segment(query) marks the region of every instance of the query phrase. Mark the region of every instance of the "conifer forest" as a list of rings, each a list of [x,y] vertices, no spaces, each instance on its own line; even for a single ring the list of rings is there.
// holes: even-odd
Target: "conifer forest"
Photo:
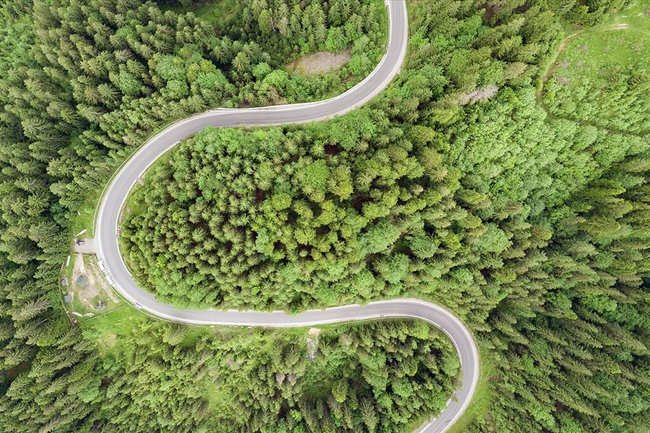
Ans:
[[[647,433],[650,428],[650,4],[643,0],[406,0],[409,19],[408,54],[400,72],[386,89],[362,107],[328,121],[258,128],[208,128],[181,142],[154,162],[132,191],[124,207],[119,241],[123,258],[139,286],[177,308],[303,312],[308,310],[399,298],[416,298],[442,305],[462,319],[474,335],[480,350],[481,379],[469,409],[448,431],[452,433]],[[446,333],[420,320],[390,319],[287,329],[186,325],[157,320],[116,297],[114,307],[72,317],[61,279],[73,289],[68,272],[76,234],[85,229],[90,240],[98,201],[115,172],[150,138],[177,120],[214,108],[244,108],[318,101],[339,95],[367,77],[382,59],[388,40],[388,14],[382,0],[2,0],[0,10],[0,433],[152,433],[410,433],[444,409],[462,379],[459,357]],[[337,56],[345,61],[315,74],[304,66]]]

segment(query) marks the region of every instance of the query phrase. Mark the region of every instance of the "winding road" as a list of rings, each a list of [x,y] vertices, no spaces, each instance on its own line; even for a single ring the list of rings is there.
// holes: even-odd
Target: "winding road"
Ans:
[[[439,417],[425,424],[415,431],[423,433],[441,433],[447,431],[466,409],[470,402],[479,378],[479,356],[476,344],[470,331],[457,317],[443,307],[417,299],[398,299],[371,303],[364,306],[351,305],[321,310],[311,310],[298,315],[288,315],[283,312],[274,312],[198,310],[179,310],[170,305],[160,303],[150,294],[139,288],[131,276],[121,256],[118,243],[119,215],[131,189],[154,161],[180,141],[208,127],[265,126],[326,120],[353,110],[367,102],[385,88],[399,72],[407,51],[408,31],[407,11],[405,0],[386,0],[389,18],[389,40],[386,54],[372,73],[355,87],[336,97],[321,102],[247,109],[218,109],[190,117],[173,124],[152,138],[131,158],[124,164],[105,190],[97,215],[95,231],[98,258],[102,260],[107,279],[122,296],[133,304],[162,319],[181,323],[273,327],[298,327],[392,317],[415,318],[424,320],[438,327],[448,335],[457,349],[462,369],[462,384]]]

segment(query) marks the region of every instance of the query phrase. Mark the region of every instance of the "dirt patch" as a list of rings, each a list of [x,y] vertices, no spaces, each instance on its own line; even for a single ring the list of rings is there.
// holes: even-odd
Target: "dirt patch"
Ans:
[[[240,370],[238,369],[242,366],[243,362],[239,362],[232,359],[233,358],[228,358],[226,361],[226,363],[231,371],[233,371]]]
[[[318,337],[322,330],[318,328],[310,328],[308,332],[308,336],[306,340],[307,348],[307,357],[311,360],[315,359],[316,354],[318,349]]]
[[[92,238],[81,238],[79,239],[75,239],[74,244],[74,250],[76,253],[89,254],[95,254],[97,250],[96,247],[96,241]]]
[[[72,276],[72,281],[68,282],[68,287],[72,292],[72,296],[80,301],[83,307],[90,311],[94,311],[100,300],[104,303],[110,299],[116,305],[119,301],[110,288],[104,278],[100,270],[93,264],[87,265],[84,261],[84,255],[79,253],[74,256],[74,266]],[[84,280],[85,284],[78,284]]]
[[[299,74],[312,75],[331,71],[339,68],[350,61],[351,57],[349,51],[345,51],[341,53],[337,54],[329,52],[320,52],[305,56],[298,59],[287,67],[292,72]]]
[[[350,337],[345,334],[340,334],[339,339],[339,343],[344,346],[349,348],[352,343],[352,341]]]
[[[102,347],[106,348],[110,348],[114,346],[115,344],[117,335],[113,333],[103,334],[98,340],[98,342]]]
[[[336,145],[329,145],[329,144],[324,146],[324,150],[326,155],[334,155],[339,153],[343,150],[340,146]]]
[[[485,87],[477,89],[467,94],[461,95],[459,103],[461,105],[483,101],[484,101],[495,95],[498,91],[498,86],[490,85]]]
[[[95,284],[93,276],[88,273],[85,266],[82,254],[79,253],[75,255],[72,280],[69,285],[72,287],[77,298],[85,307],[92,310],[94,308],[93,301],[94,298],[99,295],[99,291]],[[84,286],[80,285],[80,280],[85,278],[86,282]]]
[[[104,297],[108,297],[110,300],[116,304],[119,303],[119,300],[111,288],[100,270],[94,262],[91,266],[87,267],[88,273],[92,276],[93,282],[101,295]]]

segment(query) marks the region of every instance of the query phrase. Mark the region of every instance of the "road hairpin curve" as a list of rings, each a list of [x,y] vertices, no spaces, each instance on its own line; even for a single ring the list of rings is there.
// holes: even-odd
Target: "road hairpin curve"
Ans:
[[[348,91],[331,99],[317,102],[244,109],[215,109],[176,122],[149,140],[121,167],[105,190],[97,213],[96,224],[97,255],[105,269],[105,275],[115,290],[136,307],[164,320],[188,324],[281,327],[298,327],[385,318],[416,318],[429,322],[447,334],[458,352],[462,370],[462,383],[442,413],[416,430],[421,433],[442,433],[448,430],[467,408],[475,391],[479,376],[479,354],[473,335],[460,319],[441,306],[417,299],[398,299],[375,302],[362,306],[356,304],[320,310],[312,310],[296,315],[277,312],[198,310],[183,310],[158,302],[153,296],[137,286],[120,255],[118,229],[119,215],[131,189],[152,163],[182,140],[208,127],[269,126],[323,121],[344,114],[365,104],[385,88],[399,72],[407,51],[408,31],[407,8],[404,0],[386,0],[389,19],[389,37],[387,50],[381,61],[368,77]]]

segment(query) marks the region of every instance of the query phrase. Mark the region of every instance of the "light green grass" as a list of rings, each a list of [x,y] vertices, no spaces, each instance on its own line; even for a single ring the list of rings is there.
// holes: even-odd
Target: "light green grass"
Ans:
[[[649,26],[650,16],[645,14],[646,10],[650,9],[650,4],[647,3],[647,0],[632,0],[624,7],[614,14],[609,15],[602,23],[593,29],[597,29],[615,24],[626,23],[631,28],[633,28],[648,31],[650,30]]]
[[[586,73],[596,75],[602,65],[614,63],[624,68],[633,67],[650,67],[650,27],[647,34],[642,27],[629,27],[620,29],[610,26],[605,26],[579,36],[567,43],[566,48],[558,57],[556,66],[568,61],[573,65],[566,68],[568,74],[582,74]],[[575,66],[579,61],[583,62],[579,69]],[[645,20],[650,24],[650,16]],[[561,66],[558,72],[564,72]],[[618,23],[622,25],[626,23]]]
[[[546,110],[551,118],[568,118],[579,123],[607,129],[611,132],[624,133],[643,130],[644,107],[635,99],[627,99],[620,96],[624,83],[618,80],[633,73],[642,74],[650,70],[650,15],[645,13],[648,7],[642,0],[632,3],[615,14],[609,15],[600,25],[584,30],[580,30],[568,35],[558,46],[541,79],[537,97],[539,105]],[[628,128],[632,118],[639,125]]]
[[[557,62],[563,62],[567,56],[575,57],[577,53],[571,53],[572,50],[585,44],[590,48],[586,51],[581,51],[582,60],[590,59],[601,62],[607,59],[616,60],[623,60],[627,65],[631,58],[639,57],[637,49],[633,54],[630,50],[632,44],[640,42],[647,52],[650,39],[650,15],[645,14],[647,7],[642,0],[633,1],[620,11],[607,17],[602,23],[592,28],[577,31],[569,29],[567,23],[567,37],[560,43],[555,58],[550,62],[544,75],[545,79],[550,75],[551,69],[555,67]],[[604,52],[606,47],[610,48],[610,52]],[[620,38],[624,39],[624,43],[619,43]]]
[[[99,192],[94,191],[88,195],[77,215],[74,222],[73,229],[73,236],[85,229],[86,230],[85,237],[94,237],[94,219],[97,203],[99,196]]]
[[[610,16],[599,25],[585,31],[575,33],[566,39],[566,50],[560,54],[558,61],[562,61],[566,59],[579,58],[584,61],[588,61],[592,64],[599,64],[617,62],[624,66],[635,64],[646,66],[650,65],[650,59],[648,55],[650,47],[650,15],[644,14],[649,6],[640,0],[632,3],[617,13]],[[584,45],[588,45],[586,51]]]
[[[148,320],[146,316],[138,311],[134,308],[123,303],[113,311],[93,318],[84,322],[81,326],[85,339],[94,340],[98,342],[101,354],[109,354],[115,350],[119,350],[122,341],[132,338],[132,333],[133,329]]]

